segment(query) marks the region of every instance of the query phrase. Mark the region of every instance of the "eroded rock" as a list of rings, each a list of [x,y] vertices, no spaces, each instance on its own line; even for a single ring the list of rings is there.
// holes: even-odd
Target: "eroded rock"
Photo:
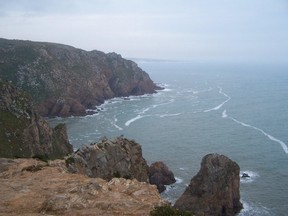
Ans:
[[[197,215],[214,216],[231,216],[236,214],[242,209],[242,205],[240,201],[240,193],[239,189],[240,185],[240,180],[239,175],[240,169],[237,163],[223,155],[215,154],[209,154],[202,159],[200,171],[192,178],[190,183],[183,194],[176,202],[174,206],[180,210],[189,211]]]
[[[143,216],[149,215],[149,212],[156,206],[161,206],[167,203],[160,197],[156,187],[147,183],[137,181],[136,179],[128,180],[121,178],[113,178],[108,182],[99,178],[90,178],[84,175],[68,173],[65,167],[65,161],[58,160],[47,163],[33,159],[0,159],[0,190],[3,196],[0,196],[0,215],[12,216],[13,215],[37,216],[44,215],[75,215],[79,216],[96,215],[112,216],[120,215]],[[29,171],[31,167],[42,167],[33,172]]]
[[[160,193],[164,191],[166,189],[165,185],[169,185],[175,183],[176,181],[176,180],[172,171],[170,171],[168,167],[162,161],[159,161],[152,163],[149,168],[149,180],[150,184],[153,184],[157,186],[158,190]]]
[[[148,176],[148,166],[146,160],[143,158],[141,146],[133,140],[129,140],[123,137],[118,137],[114,139],[103,139],[97,143],[92,144],[89,146],[83,146],[76,152],[66,159],[68,170],[71,172],[84,174],[90,177],[97,177],[102,178],[106,180],[110,180],[115,177],[121,177],[129,179],[135,178],[139,181],[147,182]]]
[[[32,157],[51,158],[51,159],[63,157],[72,152],[74,148],[70,144],[68,140],[66,128],[65,124],[60,124],[53,128],[50,127],[47,121],[38,114],[33,107],[30,95],[14,86],[9,82],[0,79],[0,128],[1,126],[0,135],[0,157]]]

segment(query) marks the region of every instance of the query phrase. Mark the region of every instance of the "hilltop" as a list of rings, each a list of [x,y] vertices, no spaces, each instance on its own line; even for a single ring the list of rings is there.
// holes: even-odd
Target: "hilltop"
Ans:
[[[41,115],[50,117],[57,116],[86,115],[86,109],[95,109],[96,106],[111,98],[116,97],[135,95],[140,95],[148,93],[154,93],[160,88],[156,86],[147,73],[137,66],[135,62],[122,58],[121,55],[114,53],[105,53],[97,50],[87,51],[65,45],[52,43],[15,40],[0,39],[0,77],[4,80],[10,81],[16,86],[26,91],[31,95],[37,110]]]

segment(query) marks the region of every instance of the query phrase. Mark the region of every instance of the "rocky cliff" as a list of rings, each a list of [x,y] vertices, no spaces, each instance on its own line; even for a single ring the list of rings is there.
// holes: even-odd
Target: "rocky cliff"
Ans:
[[[65,163],[63,160],[49,161],[49,164],[33,159],[0,159],[0,190],[2,194],[0,197],[0,215],[10,216],[19,215],[29,216],[52,215],[86,216],[90,215],[113,216],[111,215],[141,216],[147,216],[152,209],[156,206],[161,206],[167,203],[161,199],[156,187],[143,182],[139,182],[135,179],[131,180],[127,180],[122,178],[113,178],[108,182],[99,178],[90,178],[84,175],[68,173],[65,167]]]
[[[148,171],[149,180],[150,184],[152,184],[156,185],[158,190],[160,193],[164,191],[166,188],[165,184],[166,185],[169,185],[175,183],[176,181],[176,180],[173,173],[167,166],[164,162],[160,161],[158,161],[151,164]]]
[[[148,166],[145,159],[143,158],[141,146],[133,140],[129,140],[123,137],[119,137],[112,139],[103,139],[96,143],[92,144],[89,146],[83,146],[76,152],[70,156],[66,159],[66,163],[69,171],[74,173],[78,173],[86,175],[90,177],[97,177],[102,178],[109,181],[114,177],[121,177],[129,179],[137,179],[138,181],[147,182],[148,178]]]
[[[66,130],[66,126],[62,124],[59,125],[54,128],[50,128],[49,124],[35,111],[29,95],[23,91],[6,81],[0,80],[0,153],[0,157],[36,157],[57,158],[62,157],[73,151],[73,147],[69,143]]]
[[[110,53],[106,54],[95,50],[90,52],[65,45],[50,43],[13,40],[0,39],[0,78],[11,81],[15,85],[31,94],[34,102],[37,106],[37,109],[42,116],[58,116],[85,115],[87,108],[94,108],[106,99],[122,96],[137,95],[148,93],[154,93],[158,87],[152,81],[147,73],[142,70],[132,61],[124,59],[119,55],[115,53]]]
[[[174,207],[185,211],[189,211],[196,215],[215,216],[232,216],[239,212],[242,208],[242,205],[240,201],[240,179],[239,175],[240,169],[237,163],[223,155],[213,154],[209,154],[202,159],[200,171],[192,178],[190,183],[180,198],[175,203]]]

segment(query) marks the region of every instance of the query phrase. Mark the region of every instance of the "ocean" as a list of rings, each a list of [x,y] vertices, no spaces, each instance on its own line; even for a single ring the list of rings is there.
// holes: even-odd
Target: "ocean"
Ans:
[[[137,61],[138,65],[148,73],[153,80],[166,88],[156,94],[112,99],[99,106],[100,112],[91,116],[49,119],[52,125],[62,122],[67,124],[69,139],[74,148],[78,148],[83,144],[93,143],[105,136],[109,138],[123,135],[129,139],[133,139],[142,145],[143,155],[149,164],[159,160],[164,161],[174,173],[177,179],[176,183],[168,187],[161,196],[173,203],[183,192],[193,176],[199,171],[201,160],[206,154],[213,153],[224,154],[239,164],[242,173],[248,173],[250,178],[242,179],[240,184],[241,198],[244,208],[239,215],[243,216],[268,215],[287,215],[288,209],[287,199],[288,195],[288,87],[288,65],[274,64],[230,63],[159,61]]]

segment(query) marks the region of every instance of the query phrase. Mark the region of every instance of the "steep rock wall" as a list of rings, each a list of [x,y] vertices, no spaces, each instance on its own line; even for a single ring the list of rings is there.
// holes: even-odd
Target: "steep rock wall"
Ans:
[[[73,151],[73,147],[69,143],[67,135],[66,126],[63,124],[59,124],[54,128],[50,128],[49,124],[35,111],[29,95],[23,91],[9,83],[0,79],[0,153],[0,157],[36,157],[57,158],[62,157]]]
[[[155,93],[155,90],[159,88],[153,83],[148,74],[138,67],[136,63],[125,59],[115,53],[110,53],[106,54],[100,51],[86,51],[65,45],[50,43],[13,40],[0,39],[0,78],[11,81],[18,87],[30,93],[39,112],[43,116],[57,116],[86,115],[86,110],[94,107],[102,103],[107,99],[120,96],[139,95],[150,93]]]

